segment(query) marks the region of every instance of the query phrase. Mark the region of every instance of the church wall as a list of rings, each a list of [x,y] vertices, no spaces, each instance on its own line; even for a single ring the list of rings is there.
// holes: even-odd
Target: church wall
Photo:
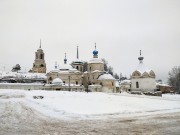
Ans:
[[[96,70],[103,71],[104,71],[104,64],[100,63],[91,63],[89,64],[88,65],[88,72],[92,72]]]
[[[113,80],[98,80],[97,83],[102,86],[102,92],[116,92],[115,89],[115,81]]]
[[[89,81],[91,84],[95,84],[97,81],[99,76],[102,75],[102,72],[93,72],[95,73],[90,73],[89,76]]]
[[[37,84],[23,83],[0,83],[0,89],[12,89],[27,90],[43,90],[43,88],[44,84]]]
[[[156,83],[154,78],[135,78],[137,79],[132,79],[131,82],[131,91],[137,91],[148,92],[149,91],[154,92],[154,91],[156,88]],[[136,82],[140,83],[139,84],[139,88],[136,87]]]
[[[82,73],[77,74],[73,73],[75,74],[71,73],[71,74],[66,73],[68,74],[60,73],[48,73],[47,76],[47,83],[51,83],[55,78],[59,78],[64,82],[62,83],[69,84],[69,80],[71,85],[72,84],[77,85],[75,84],[80,85],[82,85]],[[51,79],[52,80],[49,79],[50,77]],[[70,81],[69,79],[70,76]]]

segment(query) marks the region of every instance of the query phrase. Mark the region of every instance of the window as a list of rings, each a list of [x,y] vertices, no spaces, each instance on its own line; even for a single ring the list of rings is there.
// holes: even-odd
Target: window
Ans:
[[[40,57],[40,59],[43,59],[43,54],[41,54]]]
[[[90,70],[91,72],[91,68],[90,66]]]
[[[44,65],[42,64],[39,66],[44,67]]]
[[[112,86],[114,86],[113,82],[112,81]]]
[[[63,81],[63,84],[65,84],[65,81]]]
[[[76,69],[79,70],[79,67],[77,65]]]
[[[52,81],[52,77],[49,78],[49,82],[51,85]]]
[[[140,83],[136,82],[136,88],[139,88],[139,84]]]
[[[76,85],[78,85],[78,81],[76,81]]]

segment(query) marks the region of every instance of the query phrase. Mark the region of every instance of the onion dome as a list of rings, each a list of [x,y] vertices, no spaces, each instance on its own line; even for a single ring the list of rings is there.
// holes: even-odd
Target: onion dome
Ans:
[[[67,64],[67,61],[66,54],[65,52],[64,64]]]
[[[96,42],[95,45],[95,50],[93,52],[93,56],[94,58],[98,58],[98,51],[96,49]]]
[[[139,63],[143,63],[144,56],[143,58],[141,55],[141,49],[140,52],[140,57],[138,57],[138,60],[141,62]]]

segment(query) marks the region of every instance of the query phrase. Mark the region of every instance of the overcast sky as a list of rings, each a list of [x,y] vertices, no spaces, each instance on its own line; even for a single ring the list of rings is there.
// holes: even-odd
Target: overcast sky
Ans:
[[[45,58],[48,70],[52,69],[56,60],[60,66],[63,62],[65,51],[67,54],[68,62],[71,63],[76,57],[76,46],[79,45],[80,59],[88,61],[93,57],[92,52],[94,49],[94,44],[96,41],[99,54],[99,58],[105,58],[118,74],[122,73],[128,77],[137,66],[139,62],[138,59],[140,49],[145,58],[144,62],[147,67],[154,70],[157,76],[157,79],[167,80],[168,74],[172,67],[176,66],[180,66],[180,0],[0,0],[0,70],[10,71],[15,64],[20,64],[23,70],[28,70],[32,68],[35,56],[34,53],[39,47],[40,37],[42,40],[42,47],[45,53]]]

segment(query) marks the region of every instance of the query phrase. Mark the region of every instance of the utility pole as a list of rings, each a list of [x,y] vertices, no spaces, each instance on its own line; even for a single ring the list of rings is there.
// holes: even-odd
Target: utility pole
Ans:
[[[68,76],[69,82],[69,92],[70,90],[70,76]]]

